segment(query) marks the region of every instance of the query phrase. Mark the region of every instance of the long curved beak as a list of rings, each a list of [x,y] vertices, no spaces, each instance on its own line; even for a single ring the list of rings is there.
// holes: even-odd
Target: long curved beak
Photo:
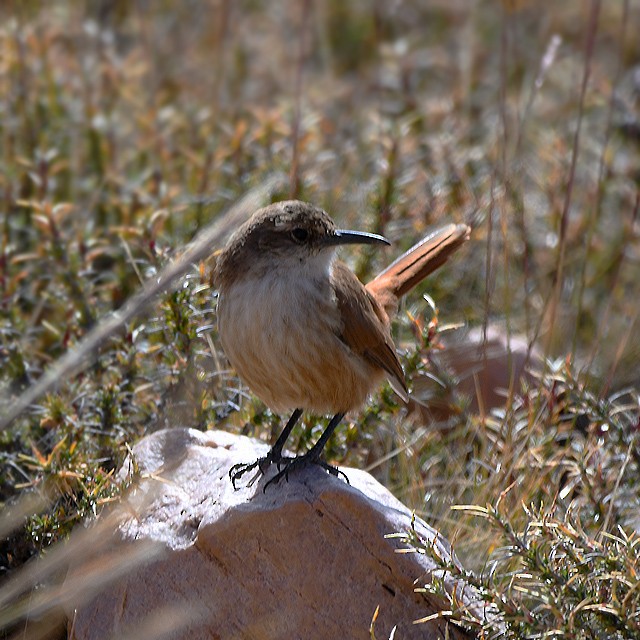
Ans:
[[[380,235],[364,232],[348,230],[335,230],[333,234],[329,235],[324,238],[324,243],[329,246],[334,246],[346,244],[378,244],[389,245],[391,244],[387,239]]]

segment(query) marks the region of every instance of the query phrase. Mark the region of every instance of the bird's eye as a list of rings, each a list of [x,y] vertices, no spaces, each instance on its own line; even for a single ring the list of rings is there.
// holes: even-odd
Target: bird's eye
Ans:
[[[291,233],[292,238],[297,242],[304,242],[308,239],[309,235],[308,230],[303,228],[297,227],[292,230]]]

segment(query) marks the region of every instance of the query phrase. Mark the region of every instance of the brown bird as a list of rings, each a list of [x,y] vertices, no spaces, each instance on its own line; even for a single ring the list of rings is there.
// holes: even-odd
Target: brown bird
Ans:
[[[309,463],[318,464],[335,475],[339,472],[320,458],[322,450],[345,413],[359,408],[373,389],[386,377],[395,391],[406,401],[408,396],[406,383],[390,332],[390,319],[397,311],[399,299],[445,261],[469,236],[470,228],[464,224],[450,224],[424,238],[365,286],[345,264],[335,259],[335,247],[346,244],[390,244],[383,236],[363,232],[340,230],[322,209],[301,201],[283,201],[259,209],[232,237],[216,262],[215,279],[219,291],[218,326],[223,348],[233,367],[253,392],[276,413],[294,412],[268,455],[252,463],[236,465],[229,471],[234,487],[241,476],[256,467],[263,474],[271,463],[276,463],[279,471],[267,484],[278,481],[293,469]],[[334,415],[318,441],[304,454],[292,458],[283,456],[283,446],[303,411]]]

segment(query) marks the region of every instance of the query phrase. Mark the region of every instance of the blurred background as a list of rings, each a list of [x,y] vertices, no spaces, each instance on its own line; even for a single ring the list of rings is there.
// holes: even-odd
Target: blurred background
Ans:
[[[468,568],[482,570],[505,531],[479,527],[475,518],[450,506],[501,502],[517,528],[530,519],[521,504],[553,505],[553,518],[575,513],[589,536],[637,525],[639,303],[640,5],[634,1],[549,2],[469,0],[311,0],[57,1],[4,0],[0,6],[0,402],[7,408],[60,358],[183,251],[184,246],[242,196],[277,173],[285,176],[273,199],[300,198],[324,207],[340,226],[385,234],[394,244],[386,250],[342,253],[364,282],[438,224],[471,220],[475,229],[467,246],[407,300],[394,329],[414,398],[407,411],[387,387],[339,429],[326,454],[337,463],[367,468],[402,500],[451,539]],[[112,477],[132,444],[145,434],[166,427],[220,428],[272,441],[282,422],[248,393],[229,368],[217,340],[212,266],[218,246],[211,246],[212,258],[193,265],[185,277],[89,354],[83,368],[36,401],[0,434],[0,501],[10,534],[0,542],[0,577],[13,575],[31,558],[67,535],[74,525],[99,512],[125,489]],[[299,450],[313,442],[326,423],[311,415],[293,439]],[[11,521],[12,506],[34,494],[45,500],[38,511]],[[497,380],[488,392],[480,388],[493,375]]]

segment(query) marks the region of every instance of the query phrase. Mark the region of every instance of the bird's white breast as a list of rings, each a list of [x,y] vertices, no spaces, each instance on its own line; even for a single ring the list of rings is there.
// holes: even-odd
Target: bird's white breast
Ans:
[[[350,350],[339,338],[342,322],[329,277],[331,264],[301,264],[294,268],[290,265],[254,276],[248,274],[221,293],[218,304],[219,332],[224,350],[232,365],[254,393],[277,413],[299,408],[319,413],[346,412],[361,405],[378,377],[369,364]]]

